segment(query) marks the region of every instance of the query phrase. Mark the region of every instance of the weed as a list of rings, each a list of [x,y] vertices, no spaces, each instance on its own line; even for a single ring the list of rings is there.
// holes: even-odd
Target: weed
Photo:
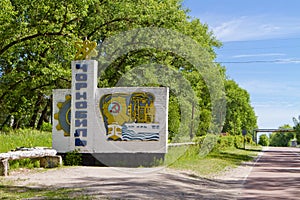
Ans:
[[[27,168],[29,169],[38,168],[40,167],[40,161],[38,159],[34,159],[27,158],[23,159],[15,160],[10,160],[9,163],[10,169]]]
[[[78,150],[74,149],[76,150],[69,152],[68,151],[65,157],[64,164],[68,166],[74,166],[81,165],[82,163],[82,157]]]

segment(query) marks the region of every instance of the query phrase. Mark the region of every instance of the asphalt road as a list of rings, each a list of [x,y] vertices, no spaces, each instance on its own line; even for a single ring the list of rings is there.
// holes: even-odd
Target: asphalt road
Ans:
[[[300,149],[298,148],[270,147],[264,151],[262,155],[258,158],[249,175],[245,178],[239,199],[300,199]]]

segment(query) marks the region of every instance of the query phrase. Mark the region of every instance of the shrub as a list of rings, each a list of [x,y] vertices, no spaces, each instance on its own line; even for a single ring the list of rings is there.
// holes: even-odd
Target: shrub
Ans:
[[[259,139],[259,143],[257,143],[263,146],[268,146],[269,144],[269,139],[267,135],[265,134],[261,134],[263,135],[260,135]]]
[[[198,137],[194,140],[202,150],[205,149],[207,150],[205,151],[216,150],[220,150],[228,148],[243,148],[244,141],[244,137],[240,135],[232,136],[231,135],[221,136],[209,134],[210,135]],[[251,137],[247,138],[246,139],[247,143],[251,143],[252,141]],[[203,144],[203,148],[202,146]]]
[[[199,155],[204,156],[206,155],[215,148],[216,143],[217,145],[218,140],[218,136],[213,134],[207,134],[204,138],[202,142],[202,144],[200,144]]]
[[[234,146],[237,148],[243,148],[244,141],[244,137],[241,135],[235,135],[234,138],[235,136],[234,141]]]
[[[15,160],[10,160],[9,163],[9,165],[11,169],[26,168],[30,169],[35,168],[39,168],[40,166],[40,161],[38,159],[34,159],[27,158],[23,159]]]
[[[81,165],[82,163],[82,159],[81,155],[78,150],[75,149],[74,151],[68,152],[67,153],[64,160],[64,164],[68,166],[74,166]]]
[[[199,136],[201,137],[196,137],[195,136],[194,141],[197,145],[201,146],[205,138],[205,136]]]
[[[41,131],[52,132],[52,127],[51,123],[43,122],[41,129]]]
[[[234,147],[234,137],[232,136],[221,136],[220,138],[219,136],[218,143],[215,148],[216,149],[220,149],[220,150],[222,149]]]
[[[276,133],[272,133],[270,136],[270,146],[279,146],[286,147],[288,146],[291,139],[294,139],[294,133],[286,133],[282,132],[278,132]]]

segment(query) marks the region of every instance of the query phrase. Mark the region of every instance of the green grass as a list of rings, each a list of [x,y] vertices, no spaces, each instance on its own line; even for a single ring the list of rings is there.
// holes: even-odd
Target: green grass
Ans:
[[[34,187],[16,186],[17,182],[10,181],[4,177],[0,177],[0,199],[21,199],[36,198],[40,197],[42,199],[79,199],[77,200],[86,199],[92,199],[91,197],[87,197],[83,194],[83,190],[79,188],[62,188],[58,189],[56,188]],[[0,153],[5,152],[16,149],[18,147],[38,147],[36,146],[51,147],[52,145],[52,136],[51,132],[46,132],[28,129],[20,129],[7,132],[0,132]],[[31,168],[35,167],[39,167],[39,163],[33,159],[24,159],[20,160],[10,161],[10,169],[15,169],[21,167]]]
[[[261,149],[260,147],[252,146],[248,146],[246,150],[242,149],[231,148],[219,150],[211,151],[207,156],[203,157],[198,155],[199,147],[195,146],[188,147],[190,148],[184,147],[174,147],[170,148],[168,154],[166,154],[165,163],[168,167],[180,170],[186,170],[191,171],[197,175],[201,176],[205,176],[219,173],[225,170],[226,168],[231,167],[233,168],[239,166],[242,162],[247,161],[251,161],[258,153]]]
[[[30,129],[19,129],[17,130],[12,130],[8,132],[0,132],[0,153],[2,153],[10,151],[15,149],[18,147],[51,147],[52,145],[52,133],[50,132],[39,131]],[[28,159],[12,160],[9,161],[10,169],[11,170],[17,169],[21,167],[26,168],[32,169],[32,168],[41,166],[38,160],[32,159],[26,158]]]
[[[50,188],[26,187],[22,186],[15,186],[13,182],[3,179],[5,178],[0,178],[0,199],[23,199],[32,198],[51,199],[79,199],[77,200],[86,199],[93,199],[84,195],[82,189],[78,188],[62,188],[58,189]]]
[[[0,132],[0,144],[1,142],[0,149],[0,153],[5,152],[16,149],[18,147],[37,147],[35,146],[51,147],[52,145],[52,133],[50,132],[46,132],[28,129],[18,129],[20,130],[16,130],[7,132]]]

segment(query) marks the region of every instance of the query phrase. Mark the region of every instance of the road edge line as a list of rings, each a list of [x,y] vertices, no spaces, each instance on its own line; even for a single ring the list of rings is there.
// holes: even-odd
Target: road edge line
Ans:
[[[250,165],[252,165],[249,171],[243,179],[242,184],[242,186],[244,186],[250,173],[251,173],[253,169],[259,160],[260,160],[264,153],[266,151],[270,148],[268,147],[263,147],[262,151],[261,151],[255,159],[253,163]]]

